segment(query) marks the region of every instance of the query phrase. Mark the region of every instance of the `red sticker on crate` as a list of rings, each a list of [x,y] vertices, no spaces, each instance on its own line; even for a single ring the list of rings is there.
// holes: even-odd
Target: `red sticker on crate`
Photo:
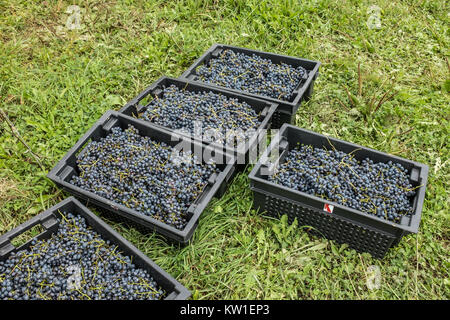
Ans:
[[[330,204],[324,204],[324,208],[323,210],[329,213],[332,213],[334,208],[334,206]]]

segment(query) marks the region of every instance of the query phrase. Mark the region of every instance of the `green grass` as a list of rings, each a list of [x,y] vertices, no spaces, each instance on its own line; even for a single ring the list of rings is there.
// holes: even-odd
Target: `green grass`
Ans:
[[[147,236],[118,224],[112,225],[141,250],[193,292],[194,299],[248,298],[299,299],[449,299],[449,132],[450,98],[448,4],[444,0],[424,1],[340,1],[336,0],[284,1],[195,1],[166,2],[162,1],[38,1],[0,0],[0,108],[5,111],[23,138],[41,159],[44,169],[40,168],[26,147],[13,135],[5,122],[0,123],[0,235],[68,196],[44,176],[76,141],[107,109],[118,109],[161,75],[178,76],[213,43],[218,42],[318,60],[323,62],[312,99],[301,107],[297,115],[298,126],[424,163],[431,167],[419,234],[407,236],[380,261],[327,240],[313,237],[297,228],[288,227],[285,222],[263,218],[251,209],[252,198],[246,173],[238,175],[223,198],[214,200],[205,211],[191,245],[182,249],[169,245],[156,235]],[[78,4],[82,9],[83,29],[70,31],[65,28],[69,4]],[[366,282],[371,265],[379,266],[381,273],[381,288],[369,291]],[[381,29],[369,29],[366,24],[369,18],[368,9],[374,3],[381,9]],[[390,89],[397,94],[374,111],[379,100]],[[358,63],[361,69],[362,89],[359,95]]]

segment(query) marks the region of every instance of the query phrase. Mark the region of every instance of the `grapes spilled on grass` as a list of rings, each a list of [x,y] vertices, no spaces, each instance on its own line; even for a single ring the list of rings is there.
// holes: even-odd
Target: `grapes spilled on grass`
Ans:
[[[269,181],[334,202],[395,222],[400,222],[401,217],[405,215],[411,215],[413,208],[410,200],[415,194],[415,188],[409,183],[408,172],[401,164],[390,161],[386,163],[375,163],[368,158],[360,161],[354,158],[354,154],[358,149],[349,154],[336,150],[327,150],[320,148],[315,148],[310,145],[298,144],[297,147],[288,152],[284,161],[273,175],[269,175]]]
[[[263,58],[255,54],[251,55],[241,53],[226,49],[217,57],[211,58],[208,63],[197,68],[196,73],[201,81],[233,89],[240,90],[250,93],[287,101],[291,100],[294,91],[300,83],[303,77],[307,74],[307,70],[300,66],[294,67],[285,63],[277,64],[268,59]]]
[[[73,177],[70,183],[74,185],[137,211],[142,214],[157,219],[182,231],[188,222],[187,213],[188,208],[202,192],[210,176],[219,171],[214,163],[198,163],[197,158],[192,153],[180,151],[174,159],[172,155],[173,148],[165,143],[155,141],[147,137],[139,135],[138,130],[131,125],[123,131],[120,127],[114,127],[108,136],[97,141],[91,141],[77,157],[77,164],[81,174]]]
[[[43,240],[33,239],[29,248],[12,254],[4,261],[0,261],[0,299],[31,300],[154,300],[163,298],[166,294],[147,271],[134,265],[131,258],[119,252],[117,246],[113,245],[88,226],[85,219],[81,216],[63,212],[60,221],[58,230],[47,239]]]

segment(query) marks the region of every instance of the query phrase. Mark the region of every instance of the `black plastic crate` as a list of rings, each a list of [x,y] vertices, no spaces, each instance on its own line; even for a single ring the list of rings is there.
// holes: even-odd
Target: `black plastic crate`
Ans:
[[[225,152],[232,154],[235,158],[239,169],[243,169],[251,160],[256,161],[256,156],[258,147],[264,137],[264,130],[270,128],[272,118],[278,106],[276,103],[271,102],[216,88],[212,88],[201,84],[193,84],[188,81],[163,76],[154,83],[148,87],[135,98],[126,104],[119,112],[125,115],[134,117],[138,121],[145,123],[151,123],[143,119],[136,118],[141,114],[146,111],[151,101],[157,97],[162,98],[163,93],[162,88],[174,85],[180,89],[188,91],[198,92],[205,91],[223,95],[230,98],[236,98],[240,101],[245,102],[250,105],[254,111],[260,114],[259,120],[261,121],[260,127],[256,128],[256,133],[246,141],[233,148],[217,143],[203,142]],[[152,123],[152,125],[173,131],[173,128],[168,128]],[[202,140],[191,135],[186,136],[198,141]],[[144,104],[140,103],[145,100]]]
[[[271,144],[249,175],[251,189],[254,196],[254,208],[275,217],[286,214],[291,224],[296,217],[300,226],[312,226],[312,232],[340,243],[346,243],[352,248],[361,252],[368,252],[377,258],[382,258],[390,247],[396,246],[404,235],[418,232],[425,193],[428,174],[428,166],[351,143],[329,137],[290,125],[285,124],[274,138]],[[416,188],[416,195],[412,198],[413,214],[409,217],[404,215],[399,223],[392,222],[361,211],[302,192],[268,181],[267,177],[279,163],[282,163],[288,151],[295,147],[298,143],[331,149],[330,143],[338,150],[349,153],[357,149],[352,155],[358,160],[369,158],[375,162],[389,162],[398,163],[408,170],[410,183]],[[326,206],[334,206],[330,214]]]
[[[112,244],[116,245],[123,254],[132,258],[135,265],[146,270],[164,290],[166,293],[165,300],[183,300],[190,297],[190,292],[175,279],[163,270],[155,263],[93,213],[84,206],[72,196],[38,215],[14,229],[1,236],[0,237],[0,261],[7,259],[11,253],[23,250],[28,249],[31,243],[32,239],[19,247],[15,247],[12,243],[13,239],[19,236],[35,226],[39,225],[45,230],[33,239],[41,240],[47,239],[58,230],[59,224],[58,220],[61,216],[61,212],[69,212],[75,215],[79,215],[83,217],[91,228],[101,235],[104,240],[109,240]]]
[[[260,51],[244,48],[221,44],[214,44],[181,75],[179,79],[184,79],[212,87],[221,88],[233,92],[273,102],[279,105],[272,119],[272,128],[280,128],[282,124],[287,123],[295,124],[295,115],[302,101],[309,100],[312,94],[315,80],[319,74],[319,68],[321,63],[318,61],[309,60],[295,57]],[[200,80],[196,73],[197,68],[201,65],[208,64],[210,59],[219,56],[222,51],[228,49],[235,52],[250,55],[254,54],[266,59],[270,60],[274,63],[285,63],[296,67],[301,66],[308,71],[308,76],[304,78],[294,91],[293,98],[288,101],[273,98],[268,96],[260,95],[207,83]]]
[[[191,239],[198,224],[198,219],[205,208],[214,196],[222,196],[235,172],[234,157],[186,138],[177,141],[169,131],[136,120],[114,111],[108,111],[97,122],[68,152],[47,175],[55,184],[72,194],[84,200],[108,211],[119,221],[135,226],[142,232],[151,232],[155,231],[163,235],[170,240],[185,245]],[[217,163],[220,173],[211,175],[208,184],[201,194],[189,208],[187,213],[189,220],[185,228],[181,230],[150,217],[143,215],[137,211],[87,191],[70,183],[71,177],[80,173],[76,163],[76,156],[89,141],[99,139],[108,135],[113,127],[127,128],[129,123],[139,130],[140,135],[147,136],[156,141],[164,142],[172,147],[180,145],[191,148],[195,152],[209,153],[219,159],[222,164]]]

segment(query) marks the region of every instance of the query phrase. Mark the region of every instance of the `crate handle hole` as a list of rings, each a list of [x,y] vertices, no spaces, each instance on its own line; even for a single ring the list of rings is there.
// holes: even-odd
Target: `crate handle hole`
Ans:
[[[21,247],[22,246],[41,234],[47,230],[40,224],[36,225],[17,236],[10,241],[13,246],[17,248]]]

